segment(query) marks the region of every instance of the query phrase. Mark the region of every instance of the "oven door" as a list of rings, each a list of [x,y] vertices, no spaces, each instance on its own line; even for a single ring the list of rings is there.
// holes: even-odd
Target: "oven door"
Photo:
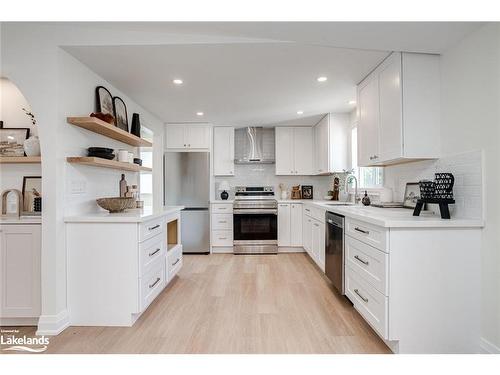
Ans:
[[[277,213],[276,209],[246,209],[240,210],[236,209],[233,211],[234,243],[235,245],[254,244],[262,244],[277,245]]]

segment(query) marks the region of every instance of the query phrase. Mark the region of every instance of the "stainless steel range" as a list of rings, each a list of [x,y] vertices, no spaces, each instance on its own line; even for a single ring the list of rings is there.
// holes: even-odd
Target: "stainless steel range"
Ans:
[[[233,250],[235,254],[277,254],[278,249],[277,242],[277,201],[274,194],[274,187],[236,187],[235,197],[233,209],[233,217],[234,235]]]

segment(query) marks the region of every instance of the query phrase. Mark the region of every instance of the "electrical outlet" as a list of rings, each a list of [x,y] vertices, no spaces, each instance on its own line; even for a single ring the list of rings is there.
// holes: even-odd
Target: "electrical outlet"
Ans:
[[[70,193],[73,194],[85,194],[87,189],[86,182],[85,180],[72,180],[70,186]]]

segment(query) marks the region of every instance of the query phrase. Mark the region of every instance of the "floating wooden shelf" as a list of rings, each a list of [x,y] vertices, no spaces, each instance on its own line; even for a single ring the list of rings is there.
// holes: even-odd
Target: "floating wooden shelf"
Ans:
[[[41,157],[39,156],[23,157],[10,157],[0,156],[0,164],[11,164],[15,163],[24,164],[30,164],[41,163]]]
[[[152,168],[145,167],[134,164],[123,162],[119,162],[117,161],[94,157],[67,157],[67,162],[77,164],[81,164],[91,166],[106,168],[121,170],[136,172],[145,171],[152,171]]]
[[[105,136],[136,147],[152,147],[152,143],[146,140],[129,133],[113,125],[94,117],[67,117],[67,123],[71,124]]]

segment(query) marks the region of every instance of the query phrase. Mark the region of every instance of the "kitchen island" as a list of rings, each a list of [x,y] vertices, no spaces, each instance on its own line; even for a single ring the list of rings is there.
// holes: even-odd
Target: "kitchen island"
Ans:
[[[66,225],[68,296],[68,305],[70,317],[70,325],[85,326],[132,326],[139,317],[175,276],[182,266],[181,222],[180,212],[184,207],[176,206],[155,210],[150,208],[131,210],[121,213],[93,213],[65,218]]]

